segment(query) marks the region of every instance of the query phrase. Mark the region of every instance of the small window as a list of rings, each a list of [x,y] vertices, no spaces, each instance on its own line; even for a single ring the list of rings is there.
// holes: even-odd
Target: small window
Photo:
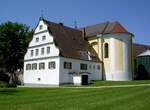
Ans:
[[[26,70],[31,70],[31,64],[26,64]]]
[[[89,69],[91,69],[91,65],[89,65]]]
[[[44,48],[41,48],[41,55],[45,54],[44,53]]]
[[[100,70],[100,65],[97,65],[97,70]]]
[[[64,62],[64,68],[67,69],[72,69],[72,63],[70,62]]]
[[[80,67],[80,69],[83,70],[87,70],[87,64],[82,64],[81,62]]]
[[[93,69],[95,69],[95,65],[93,65]]]
[[[49,65],[49,69],[55,69],[55,62],[53,61],[54,62],[49,62],[48,67]]]
[[[37,63],[33,63],[32,66],[32,70],[37,70]]]
[[[43,25],[40,25],[39,27],[40,31],[43,27]]]
[[[36,41],[37,42],[39,42],[39,38],[37,36]]]
[[[51,53],[50,52],[50,47],[47,47],[47,54]]]
[[[46,36],[42,36],[42,40],[46,40]]]
[[[39,63],[39,70],[45,69],[45,63]]]
[[[34,52],[34,50],[31,50],[31,56],[33,56]]]
[[[105,43],[104,46],[104,58],[108,58],[109,56],[109,47],[108,43]]]
[[[36,49],[36,57],[39,53],[39,49]]]

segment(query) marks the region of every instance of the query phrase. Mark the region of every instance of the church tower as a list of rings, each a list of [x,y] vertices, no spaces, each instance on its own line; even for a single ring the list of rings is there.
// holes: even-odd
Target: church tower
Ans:
[[[97,53],[100,59],[103,63],[103,69],[102,67],[103,75],[103,80],[132,80],[132,40],[133,34],[129,33],[119,22],[107,22],[99,24],[98,24],[91,26],[86,27],[81,30],[84,32],[84,36],[95,50]]]

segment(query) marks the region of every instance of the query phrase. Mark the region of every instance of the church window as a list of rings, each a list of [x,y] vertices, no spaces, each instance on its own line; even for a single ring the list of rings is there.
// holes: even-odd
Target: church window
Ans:
[[[104,58],[108,58],[109,56],[109,47],[108,43],[105,43],[104,46]]]

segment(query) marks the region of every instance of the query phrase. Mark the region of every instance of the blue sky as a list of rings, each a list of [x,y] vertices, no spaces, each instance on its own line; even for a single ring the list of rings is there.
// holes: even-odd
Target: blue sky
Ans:
[[[76,19],[78,27],[83,27],[85,26],[103,22],[108,21],[119,21],[128,31],[133,33],[135,35],[134,42],[146,44],[150,44],[150,0],[0,0],[0,24],[9,20],[10,21],[22,23],[26,24],[32,28],[34,28],[37,24],[38,20],[41,15],[41,10],[43,10],[44,17],[50,21],[57,22],[63,22],[64,24],[65,25],[73,27],[74,26],[74,22]]]

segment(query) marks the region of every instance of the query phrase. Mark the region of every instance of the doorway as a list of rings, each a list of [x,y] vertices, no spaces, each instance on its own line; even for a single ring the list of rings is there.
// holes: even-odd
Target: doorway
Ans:
[[[88,85],[88,75],[82,75],[82,85]]]

